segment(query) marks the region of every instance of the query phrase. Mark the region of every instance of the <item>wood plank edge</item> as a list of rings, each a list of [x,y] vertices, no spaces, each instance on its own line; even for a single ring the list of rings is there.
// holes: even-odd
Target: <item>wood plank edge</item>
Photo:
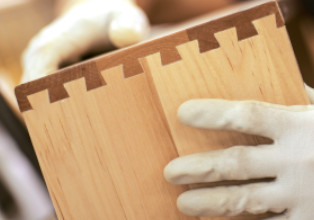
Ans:
[[[258,34],[251,21],[265,17],[272,14],[275,14],[278,28],[284,26],[284,20],[276,1],[270,1],[254,7],[204,23],[188,29],[174,33],[164,37],[147,42],[142,43],[123,49],[118,50],[102,56],[62,69],[51,75],[20,85],[15,88],[15,92],[20,111],[23,112],[33,109],[27,97],[28,96],[47,89],[49,94],[50,103],[56,102],[69,97],[63,85],[68,82],[84,77],[86,82],[87,91],[106,85],[106,83],[99,72],[122,64],[125,78],[131,77],[144,72],[139,59],[155,53],[160,53],[162,64],[167,65],[180,60],[181,58],[176,48],[178,46],[193,40],[198,40],[201,53],[218,48],[219,44],[213,34],[236,26],[239,41],[241,40],[252,37]]]

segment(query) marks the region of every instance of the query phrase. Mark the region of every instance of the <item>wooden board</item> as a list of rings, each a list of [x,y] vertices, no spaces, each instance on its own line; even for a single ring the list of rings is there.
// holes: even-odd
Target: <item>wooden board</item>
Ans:
[[[159,54],[154,54],[141,59],[145,70],[151,78],[152,85],[155,89],[170,128],[170,132],[180,155],[184,155],[209,150],[208,146],[213,149],[240,144],[246,144],[255,145],[262,140],[255,137],[250,137],[227,132],[215,132],[191,128],[181,124],[176,117],[177,110],[182,102],[195,98],[220,98],[234,100],[241,100],[250,99],[288,105],[307,103],[307,98],[298,92],[303,90],[303,86],[299,71],[285,27],[277,28],[274,14],[269,16],[253,21],[254,26],[259,34],[241,41],[238,40],[236,28],[232,28],[213,34],[221,47],[204,53],[199,53],[199,41],[194,41],[178,46],[178,50],[183,60],[170,65],[162,67]]]
[[[201,98],[254,99],[289,105],[296,104],[308,104],[302,81],[277,3],[272,0],[266,3],[184,30],[168,36],[105,55],[65,69],[44,78],[16,87],[16,95],[35,148],[43,173],[59,219],[70,219],[74,220],[87,219],[141,220],[148,219],[195,220],[200,218],[184,216],[176,209],[176,198],[182,192],[188,189],[188,186],[175,186],[166,182],[163,177],[163,168],[171,160],[180,155],[230,146],[237,143],[258,144],[257,138],[233,133],[194,130],[179,124],[175,115],[178,105],[189,98]],[[235,220],[261,219],[241,216]],[[222,220],[228,218],[202,218],[200,219]]]

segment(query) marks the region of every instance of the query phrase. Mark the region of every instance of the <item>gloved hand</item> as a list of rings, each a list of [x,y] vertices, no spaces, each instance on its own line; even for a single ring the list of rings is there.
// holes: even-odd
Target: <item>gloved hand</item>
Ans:
[[[141,41],[145,36],[149,28],[148,21],[143,11],[135,5],[132,0],[85,0],[72,7],[62,16],[46,27],[36,36],[32,39],[23,56],[22,63],[24,72],[22,81],[25,82],[44,76],[57,70],[59,65],[63,62],[75,61],[84,53],[91,50],[106,47],[111,43],[118,47],[124,47]]]
[[[245,180],[272,177],[276,180],[266,183],[255,183],[239,186],[230,186],[196,189],[188,191],[179,196],[177,203],[178,207],[183,213],[193,216],[236,216],[243,212],[254,214],[259,214],[269,211],[282,214],[270,220],[314,220],[314,106],[284,106],[252,101],[232,101],[209,99],[205,100],[192,100],[185,103],[179,108],[178,113],[179,120],[184,124],[198,128],[209,129],[219,129],[232,130],[271,138],[274,142],[270,145],[250,146],[235,146],[227,149],[185,156],[175,159],[168,164],[164,171],[165,179],[174,184],[187,184],[228,180]],[[310,98],[314,98],[313,92],[307,87]]]

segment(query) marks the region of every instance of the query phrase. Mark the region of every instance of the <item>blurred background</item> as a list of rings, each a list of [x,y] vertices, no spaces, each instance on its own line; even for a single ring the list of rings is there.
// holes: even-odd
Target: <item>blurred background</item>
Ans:
[[[42,28],[51,22],[55,17],[58,6],[54,0],[0,0],[0,211],[0,220],[5,219],[24,219],[18,213],[20,208],[19,201],[19,194],[23,194],[22,198],[26,197],[31,204],[37,193],[42,194],[42,190],[38,188],[37,182],[44,183],[28,134],[16,104],[14,93],[14,87],[18,85],[21,79],[22,71],[20,61],[22,53],[31,38]],[[295,53],[305,82],[314,88],[314,0],[281,0],[279,2],[285,17],[288,30]],[[187,0],[182,0],[172,1],[162,0],[154,7],[148,7],[145,5],[151,0],[142,0],[138,2],[145,10],[149,16],[152,24],[174,23],[180,21],[193,18],[197,15],[207,13],[215,13],[220,10],[228,10],[234,4],[238,4],[238,1],[214,1],[210,1],[211,7],[197,11],[189,11]],[[41,219],[54,219],[54,213],[53,212]],[[182,5],[176,13],[172,13],[177,4]],[[38,206],[34,209],[46,208]],[[35,178],[35,184],[32,178]],[[250,0],[245,3],[249,4]]]

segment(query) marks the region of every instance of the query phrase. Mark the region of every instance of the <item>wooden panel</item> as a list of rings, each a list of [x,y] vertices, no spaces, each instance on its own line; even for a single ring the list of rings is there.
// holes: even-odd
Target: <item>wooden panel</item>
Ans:
[[[204,53],[199,52],[198,41],[193,41],[178,47],[179,52],[183,60],[167,66],[162,66],[160,62],[160,55],[156,54],[143,58],[142,63],[146,72],[151,76],[153,82],[151,83],[156,90],[158,98],[168,122],[173,139],[180,155],[206,151],[239,144],[246,144],[255,145],[262,140],[255,137],[250,137],[229,132],[215,132],[187,127],[181,124],[176,117],[177,109],[183,102],[193,98],[219,98],[235,100],[241,100],[250,99],[288,105],[309,103],[305,94],[300,93],[304,88],[301,77],[285,27],[276,28],[275,15],[271,15],[253,22],[259,35],[239,41],[235,27],[224,31],[215,33],[215,37],[221,47]]]
[[[215,38],[219,43],[220,48],[200,53],[197,40],[177,47],[183,60],[167,66],[161,66],[159,53],[141,59],[141,62],[154,90],[156,101],[160,103],[167,120],[171,135],[179,154],[184,155],[229,147],[236,145],[255,145],[263,143],[269,143],[269,140],[258,137],[241,134],[235,132],[213,131],[192,128],[181,124],[176,117],[178,107],[185,101],[195,98],[220,98],[232,100],[257,100],[286,105],[303,104],[309,104],[308,98],[303,91],[304,87],[288,36],[285,27],[277,28],[274,14],[252,22],[259,34],[253,37],[240,41],[238,39],[236,27],[215,33]],[[243,216],[238,219],[263,219],[266,217],[247,217]],[[212,220],[223,220],[229,218],[212,218]]]
[[[84,79],[80,79],[64,84],[70,97],[61,101],[49,104],[47,90],[28,97],[35,110],[25,112],[24,117],[39,159],[51,195],[58,214],[58,219],[71,219],[75,220],[84,219],[129,219],[192,219],[182,215],[177,211],[175,198],[186,187],[178,187],[167,184],[163,177],[163,167],[172,159],[178,156],[169,134],[153,100],[149,87],[143,74],[138,75],[124,80],[120,66],[102,72],[108,85],[86,92]]]
[[[231,146],[236,143],[257,144],[258,139],[234,133],[201,131],[185,127],[179,124],[176,118],[177,107],[184,101],[191,98],[203,98],[254,99],[284,104],[304,104],[308,103],[296,62],[276,3],[271,1],[261,5],[181,31],[172,35],[114,52],[62,70],[57,73],[17,87],[15,92],[29,131],[59,219],[93,219],[136,220],[153,219],[190,220],[199,218],[185,216],[176,209],[176,197],[189,188],[185,186],[175,186],[166,182],[163,177],[163,168],[171,160],[180,155]],[[262,219],[243,216],[235,219]],[[201,219],[220,220],[228,218],[203,218]],[[242,28],[243,21],[248,28]]]

